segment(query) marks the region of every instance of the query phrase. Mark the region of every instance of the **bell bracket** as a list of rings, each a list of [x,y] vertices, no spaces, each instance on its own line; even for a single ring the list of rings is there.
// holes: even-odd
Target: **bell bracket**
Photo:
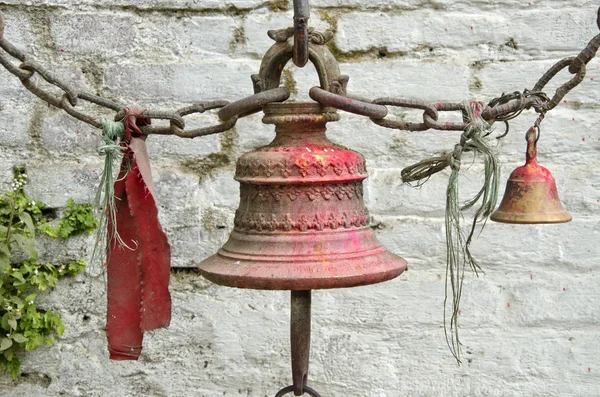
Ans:
[[[267,33],[276,43],[267,51],[263,58],[259,72],[251,76],[255,94],[276,88],[280,86],[283,69],[294,56],[294,27],[280,30],[272,30]],[[308,58],[314,65],[318,75],[321,88],[339,95],[345,95],[349,77],[340,73],[339,64],[326,45],[334,36],[331,31],[317,32],[312,28],[308,28]]]

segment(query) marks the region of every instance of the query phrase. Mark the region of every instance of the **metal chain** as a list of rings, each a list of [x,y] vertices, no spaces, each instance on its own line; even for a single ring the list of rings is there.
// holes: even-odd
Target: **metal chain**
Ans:
[[[413,131],[423,131],[431,129],[440,130],[462,130],[467,126],[467,122],[451,122],[439,120],[439,112],[460,111],[464,114],[465,110],[461,103],[445,103],[439,102],[431,103],[421,100],[401,98],[380,98],[370,101],[349,96],[343,96],[328,92],[318,87],[313,87],[310,91],[310,97],[323,105],[368,117],[376,124],[386,128]],[[506,125],[508,130],[501,137],[505,136],[509,129],[508,121],[518,116],[524,110],[533,108],[537,113],[544,114],[556,107],[564,97],[568,93],[585,79],[586,71],[586,66],[595,56],[600,46],[600,34],[591,40],[578,56],[566,58],[556,63],[542,76],[533,89],[509,94],[503,94],[489,103],[482,112],[482,116],[488,123],[492,124],[496,121],[503,121]],[[402,120],[392,120],[385,118],[388,113],[387,105],[402,108],[423,110],[423,122],[410,122]],[[541,90],[562,70],[567,67],[574,77],[558,88],[551,99]],[[600,30],[600,9],[599,7],[597,23]]]
[[[397,98],[379,98],[372,101],[335,94],[314,86],[309,93],[311,98],[321,104],[368,117],[377,125],[388,128],[413,131],[438,130],[463,130],[468,123],[443,121],[439,119],[439,112],[460,111],[464,114],[465,110],[460,103],[427,102],[413,99]],[[199,103],[174,111],[148,109],[141,115],[147,118],[169,120],[169,126],[147,126],[142,128],[143,134],[160,134],[191,138],[227,131],[235,125],[238,119],[258,111],[268,103],[286,101],[290,95],[288,88],[281,87],[256,94],[233,103],[225,101],[212,101]],[[531,90],[503,95],[491,101],[483,110],[482,117],[490,124],[502,120],[508,127],[508,120],[518,116],[523,110],[532,108],[543,115],[557,106],[567,93],[582,82],[586,73],[586,66],[594,57],[600,47],[600,34],[593,38],[578,56],[566,58],[558,62],[548,70]],[[31,59],[3,37],[5,24],[3,15],[0,11],[0,63],[11,73],[17,77],[28,90],[51,105],[64,110],[72,116],[97,128],[102,128],[103,124],[98,118],[87,114],[76,108],[80,99],[117,112],[115,120],[121,120],[124,116],[124,106],[93,94],[77,90]],[[304,66],[308,60],[308,31],[309,5],[308,0],[294,0],[294,46],[293,59],[297,66]],[[218,108],[221,123],[210,127],[189,130],[185,130],[184,116]],[[411,122],[386,119],[388,106],[423,110],[422,122]],[[542,90],[566,66],[575,76],[556,90],[551,100]],[[36,74],[51,85],[57,87],[63,94],[57,95],[41,88],[33,79]],[[21,61],[19,66],[14,65],[9,56]],[[600,29],[600,8],[597,23]]]
[[[145,110],[141,117],[153,119],[169,120],[169,126],[147,126],[140,128],[145,135],[153,134],[172,135],[187,138],[192,138],[224,132],[234,127],[238,119],[261,110],[263,106],[271,102],[279,102],[287,100],[291,94],[285,86],[271,90],[268,90],[232,103],[222,100],[210,101],[198,103],[173,111],[150,109]],[[115,121],[122,121],[125,116],[125,106],[85,91],[79,91],[36,62],[4,38],[5,20],[0,10],[0,64],[21,81],[22,85],[35,95],[51,105],[63,110],[73,117],[97,128],[102,128],[104,124],[99,118],[85,113],[77,107],[79,100],[86,101],[116,112]],[[184,116],[220,108],[220,123],[209,127],[187,130]],[[62,94],[55,94],[48,90],[41,88],[34,79],[36,74],[49,84],[59,89]],[[19,61],[19,65],[14,64],[11,57]]]

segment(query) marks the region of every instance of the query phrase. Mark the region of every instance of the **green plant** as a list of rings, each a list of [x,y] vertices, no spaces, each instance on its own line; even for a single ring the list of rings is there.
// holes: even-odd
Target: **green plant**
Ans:
[[[64,239],[88,232],[91,233],[98,225],[98,220],[94,217],[92,204],[76,204],[73,199],[68,199],[64,216],[57,227],[53,228],[46,223],[42,224],[39,229],[46,234],[55,237],[59,237]]]
[[[26,195],[24,187],[27,183],[27,176],[23,169],[16,169],[12,190],[0,195],[0,367],[18,377],[20,365],[19,354],[23,351],[29,351],[44,344],[52,345],[54,334],[62,335],[64,326],[59,315],[51,311],[38,308],[36,304],[37,293],[55,286],[60,277],[78,274],[85,269],[85,261],[81,260],[65,264],[42,263],[38,259],[38,254],[34,246],[36,231],[40,231],[53,237],[67,238],[74,235],[93,230],[98,225],[92,214],[91,204],[76,205],[72,199],[68,201],[64,217],[56,228],[51,227],[42,213],[46,207],[43,203],[33,200]]]

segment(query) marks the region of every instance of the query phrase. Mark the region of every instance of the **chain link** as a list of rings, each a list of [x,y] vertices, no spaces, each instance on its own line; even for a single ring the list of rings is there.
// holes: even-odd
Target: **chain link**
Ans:
[[[234,127],[238,119],[259,111],[265,105],[272,102],[279,102],[287,100],[290,95],[289,89],[283,87],[262,92],[232,103],[220,100],[204,102],[191,105],[175,111],[148,109],[143,112],[142,117],[169,121],[169,126],[146,126],[141,128],[142,132],[147,135],[151,134],[172,135],[187,138],[192,138],[224,132]],[[99,118],[85,113],[77,107],[80,99],[110,110],[116,112],[115,121],[122,121],[125,116],[125,106],[85,91],[79,91],[36,62],[4,38],[5,22],[3,13],[0,11],[0,64],[20,80],[23,86],[35,95],[51,105],[63,110],[73,117],[97,128],[102,128],[104,124]],[[183,117],[196,113],[202,113],[215,109],[222,109],[219,113],[220,123],[212,126],[189,130],[185,130],[186,123]],[[61,94],[56,94],[41,87],[35,80],[36,73],[51,86],[58,88]],[[11,57],[20,62],[18,66],[14,63]]]
[[[375,124],[387,128],[412,131],[439,130],[465,130],[466,122],[440,121],[440,112],[462,111],[464,120],[464,106],[459,103],[427,102],[419,100],[400,98],[379,98],[373,101],[339,95],[314,86],[309,93],[310,97],[323,105],[369,117]],[[195,104],[176,111],[148,109],[142,114],[145,118],[168,120],[169,126],[146,126],[141,129],[146,134],[162,134],[190,138],[223,132],[235,126],[238,119],[258,111],[267,103],[286,101],[290,95],[288,88],[280,87],[265,91],[232,103],[225,101],[212,101]],[[483,110],[482,117],[491,124],[498,120],[506,123],[508,133],[508,120],[517,117],[523,110],[532,109],[543,115],[558,105],[565,95],[582,82],[586,73],[586,65],[596,54],[600,46],[600,34],[591,40],[583,51],[575,57],[566,58],[556,63],[542,76],[533,89],[504,95],[491,101]],[[0,11],[0,63],[11,73],[16,76],[29,91],[53,106],[62,109],[70,115],[97,128],[102,128],[103,124],[98,118],[87,114],[76,108],[80,99],[117,112],[115,120],[120,121],[124,116],[124,106],[93,94],[77,90],[34,61],[4,38],[5,23],[3,15]],[[300,67],[308,61],[308,30],[309,7],[308,0],[294,0],[295,38],[293,60]],[[221,123],[213,126],[185,131],[184,116],[220,108],[218,113]],[[389,106],[423,110],[422,123],[387,119]],[[561,70],[568,68],[574,77],[558,88],[551,100],[542,90]],[[59,89],[61,94],[57,95],[41,88],[33,79],[36,74],[49,84]],[[21,63],[17,67],[9,57],[17,59]],[[597,23],[600,29],[600,8]]]
[[[508,121],[520,115],[523,110],[534,109],[537,113],[544,114],[556,107],[569,92],[584,80],[586,73],[586,66],[595,56],[600,46],[600,35],[596,35],[576,57],[565,58],[554,65],[542,76],[532,90],[526,90],[509,94],[503,94],[489,103],[482,112],[482,116],[488,123],[492,124],[496,121],[503,121],[507,127],[506,133],[500,137],[505,136],[509,129]],[[443,122],[439,120],[439,112],[456,111],[466,111],[461,103],[430,103],[420,100],[401,98],[379,98],[371,101],[348,96],[342,96],[313,87],[310,92],[311,98],[325,106],[330,106],[342,110],[369,117],[375,124],[386,128],[411,131],[425,131],[430,129],[443,130],[463,130],[467,126],[467,122]],[[423,110],[423,122],[411,122],[403,120],[393,120],[385,118],[388,113],[386,106],[402,107],[402,108]],[[561,70],[567,67],[574,77],[558,88],[551,100],[542,90]],[[599,7],[597,24],[600,29],[600,9]]]

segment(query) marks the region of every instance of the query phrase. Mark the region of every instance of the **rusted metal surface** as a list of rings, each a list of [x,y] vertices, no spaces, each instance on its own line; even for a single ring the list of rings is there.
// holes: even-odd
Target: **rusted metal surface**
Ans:
[[[291,311],[290,332],[292,367],[292,373],[294,393],[297,397],[302,395],[307,384],[309,364],[311,328],[311,291],[291,291]]]
[[[310,15],[310,9],[308,0],[293,0],[294,10],[294,38],[293,61],[296,66],[300,67],[304,67],[307,63],[309,59],[309,39],[308,22]]]
[[[376,119],[384,119],[388,112],[387,107],[340,95],[330,92],[318,87],[312,87],[309,92],[311,98],[324,106],[332,107],[352,113]]]
[[[407,261],[385,250],[369,226],[370,216],[364,205],[362,181],[367,177],[364,156],[330,142],[325,134],[327,122],[339,120],[339,116],[334,110],[312,103],[286,103],[266,105],[264,122],[276,125],[276,137],[271,144],[241,156],[238,161],[235,179],[240,182],[240,205],[235,217],[235,227],[229,239],[217,254],[199,263],[199,270],[208,279],[219,284],[243,288],[287,290],[306,290],[348,287],[377,283],[396,277],[405,270]]]
[[[262,107],[272,102],[282,102],[286,100],[290,97],[290,92],[288,88],[284,87],[280,87],[261,92],[232,103],[222,108],[218,113],[220,120],[227,121],[234,117],[243,117],[260,111]]]
[[[497,222],[521,224],[562,223],[571,221],[572,217],[563,208],[558,195],[555,180],[548,169],[536,163],[536,130],[532,127],[527,133],[526,137],[527,143],[526,164],[514,170],[508,181],[504,197],[498,209],[491,215],[490,219]]]
[[[277,393],[275,397],[282,397],[294,391],[294,387],[292,386],[288,386]],[[304,394],[313,397],[321,397],[320,394],[313,389],[307,386],[305,386],[304,390]]]
[[[280,87],[282,72],[288,62],[292,59],[294,50],[293,29],[269,30],[269,36],[277,42],[264,54],[259,73],[251,76],[254,86],[255,93]],[[321,33],[309,28],[308,58],[314,65],[318,75],[321,88],[344,96],[349,77],[341,74],[337,61],[326,45],[333,37],[333,33],[326,31]]]
[[[255,94],[280,87],[281,73],[291,58],[299,66],[304,66],[309,59],[315,66],[319,77],[321,89],[345,97],[341,98],[316,94],[320,98],[325,98],[321,103],[327,106],[337,106],[341,109],[368,116],[376,124],[383,127],[403,130],[422,131],[429,129],[448,130],[461,130],[466,124],[441,122],[430,111],[435,106],[445,107],[452,104],[440,102],[431,103],[415,100],[396,106],[424,110],[423,122],[411,122],[383,118],[388,111],[383,104],[376,106],[369,101],[358,101],[345,95],[349,77],[340,73],[338,63],[325,44],[334,37],[331,31],[318,32],[308,26],[309,10],[309,0],[294,0],[294,27],[278,30],[269,31],[269,35],[276,42],[264,56],[259,73],[252,76]],[[4,36],[4,17],[0,11],[0,64],[19,79],[28,90],[51,105],[64,110],[72,116],[98,128],[103,128],[100,119],[75,108],[80,97],[101,106],[117,111],[125,107],[108,100],[78,90],[55,76],[13,45]],[[504,94],[491,102],[481,115],[490,124],[496,121],[503,121],[508,126],[508,121],[517,116],[525,109],[534,109],[539,113],[546,112],[557,106],[564,96],[584,79],[586,72],[586,64],[594,58],[600,46],[600,35],[596,35],[577,56],[560,61],[542,77],[536,88],[543,87],[558,71],[567,66],[574,77],[559,88],[551,99],[542,92],[535,89],[535,95],[529,90],[524,90],[520,98]],[[238,119],[253,112],[231,113],[223,112],[223,122],[206,128],[185,131],[182,115],[179,111],[155,111],[149,110],[147,114],[156,114],[171,121],[168,126],[154,125],[143,128],[143,134],[167,134],[187,138],[193,138],[227,131],[235,125]],[[61,91],[57,94],[42,88],[32,79],[36,73]],[[14,64],[12,58],[20,61],[20,65]],[[395,98],[397,103],[403,102],[403,98]]]
[[[552,99],[542,107],[542,112],[547,112],[557,106],[562,100],[566,94],[582,82],[586,74],[586,64],[582,63],[577,71],[575,76],[572,79],[565,83],[557,89]],[[534,87],[533,91],[542,91],[546,84],[554,78],[560,71],[568,66],[573,65],[577,58],[573,57],[566,58],[558,62],[549,69],[542,77]]]

